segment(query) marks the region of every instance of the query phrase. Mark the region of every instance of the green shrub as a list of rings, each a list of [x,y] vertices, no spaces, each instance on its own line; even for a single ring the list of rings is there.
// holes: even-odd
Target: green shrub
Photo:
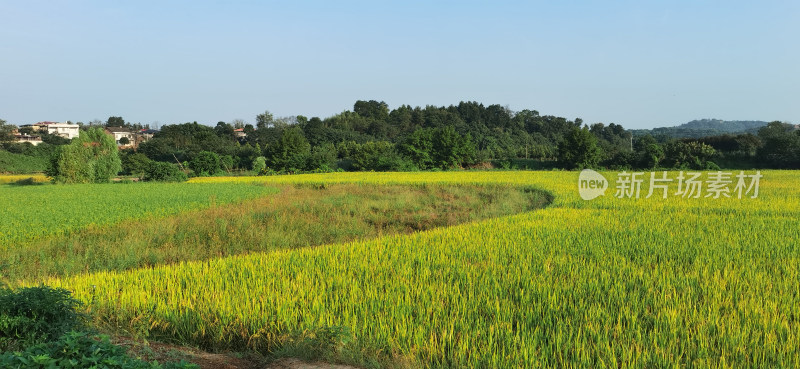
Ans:
[[[252,165],[252,169],[257,175],[260,174],[265,171],[266,167],[266,161],[265,157],[261,156],[254,158]]]
[[[153,161],[146,168],[142,180],[147,181],[174,182],[182,182],[188,180],[188,176],[176,166],[169,163]]]
[[[189,168],[194,172],[196,176],[208,176],[216,174],[220,169],[220,157],[216,153],[207,151],[202,151],[189,162]]]
[[[54,181],[60,183],[106,183],[121,170],[121,163],[116,142],[100,128],[92,128],[87,131],[81,132],[80,136],[67,145],[60,147],[51,160],[47,172],[48,176],[53,177]]]
[[[132,369],[151,369],[198,368],[198,366],[184,361],[162,365],[156,362],[150,363],[129,357],[123,347],[113,345],[106,336],[93,336],[86,333],[72,331],[62,336],[59,340],[30,346],[23,351],[0,353],[0,367],[5,368],[31,369],[48,368],[109,368]]]
[[[232,156],[230,155],[224,155],[219,157],[219,163],[220,169],[225,170],[223,171],[229,172],[233,170],[234,168],[234,160]]]
[[[293,172],[301,171],[306,168],[308,159],[311,152],[310,145],[307,141],[301,128],[297,127],[292,127],[283,131],[280,138],[275,144],[268,147],[266,151],[267,162],[268,166],[280,171]]]
[[[123,172],[130,175],[135,175],[141,178],[149,165],[152,161],[148,157],[141,153],[128,153],[121,158]]]
[[[42,172],[47,169],[48,161],[49,156],[31,156],[19,153],[15,153],[0,149],[0,173],[27,173]],[[26,145],[30,145],[28,142]]]
[[[11,349],[56,339],[67,331],[81,327],[85,316],[76,310],[81,306],[80,302],[74,299],[69,291],[60,288],[56,289],[45,286],[24,288],[14,291],[4,289],[0,291],[0,350]]]

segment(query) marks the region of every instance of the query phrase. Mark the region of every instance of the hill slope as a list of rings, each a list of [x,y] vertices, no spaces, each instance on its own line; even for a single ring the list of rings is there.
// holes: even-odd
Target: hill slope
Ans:
[[[643,136],[649,134],[655,136],[666,136],[672,138],[697,138],[701,137],[725,134],[756,133],[758,129],[768,124],[768,121],[727,121],[716,119],[701,119],[692,121],[673,127],[662,127],[651,129],[631,130],[634,136]]]

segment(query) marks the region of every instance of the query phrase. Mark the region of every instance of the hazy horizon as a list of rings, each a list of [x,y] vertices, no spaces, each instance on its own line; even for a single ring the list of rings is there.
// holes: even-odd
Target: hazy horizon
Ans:
[[[384,100],[392,109],[404,104],[446,106],[464,101],[504,105],[515,111],[529,109],[570,119],[581,118],[587,123],[616,123],[630,129],[676,126],[696,119],[800,121],[797,87],[800,83],[800,51],[795,47],[800,28],[800,2],[770,1],[755,3],[711,1],[674,1],[667,4],[646,4],[628,1],[555,3],[545,2],[398,2],[236,2],[220,4],[206,1],[108,3],[97,1],[13,1],[0,3],[0,20],[4,25],[0,39],[0,118],[17,125],[45,121],[104,121],[110,116],[122,116],[126,121],[162,125],[195,121],[205,124],[242,119],[253,124],[256,115],[269,109],[276,117],[296,115],[327,117],[351,109],[356,100]]]

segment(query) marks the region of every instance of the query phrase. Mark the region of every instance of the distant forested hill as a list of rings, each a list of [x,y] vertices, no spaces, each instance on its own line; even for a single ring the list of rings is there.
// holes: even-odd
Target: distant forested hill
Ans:
[[[631,130],[634,136],[643,136],[649,134],[655,137],[659,136],[671,138],[699,138],[724,134],[757,133],[758,129],[769,124],[765,121],[727,121],[716,119],[702,119],[688,122],[675,127],[663,127],[651,129],[637,130]]]

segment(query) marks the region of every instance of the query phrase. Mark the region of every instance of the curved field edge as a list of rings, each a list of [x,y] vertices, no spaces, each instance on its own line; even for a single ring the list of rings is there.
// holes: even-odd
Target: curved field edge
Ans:
[[[371,366],[476,367],[642,367],[683,365],[701,367],[790,367],[800,365],[800,295],[796,281],[800,278],[797,172],[767,171],[759,199],[651,199],[629,200],[606,197],[585,203],[577,197],[577,173],[429,173],[428,183],[515,183],[545,188],[555,194],[554,205],[542,210],[403,236],[391,236],[367,241],[212,260],[124,273],[102,273],[51,282],[75,290],[109,324],[216,348],[250,348],[275,355],[311,348],[328,360]],[[426,182],[424,174],[377,174],[356,176],[298,176],[270,179],[268,183],[367,181],[375,183]]]
[[[189,211],[157,219],[133,220],[111,225],[90,226],[63,237],[53,237],[8,250],[0,256],[0,279],[15,285],[23,281],[37,281],[49,277],[61,277],[107,270],[124,270],[256,252],[321,245],[375,237],[386,234],[407,233],[526,211],[546,206],[551,197],[538,191],[506,185],[475,186],[423,185],[378,185],[352,184],[298,185],[275,184],[270,186],[280,193],[226,205],[215,205],[206,209]],[[244,185],[231,184],[235,189]]]

